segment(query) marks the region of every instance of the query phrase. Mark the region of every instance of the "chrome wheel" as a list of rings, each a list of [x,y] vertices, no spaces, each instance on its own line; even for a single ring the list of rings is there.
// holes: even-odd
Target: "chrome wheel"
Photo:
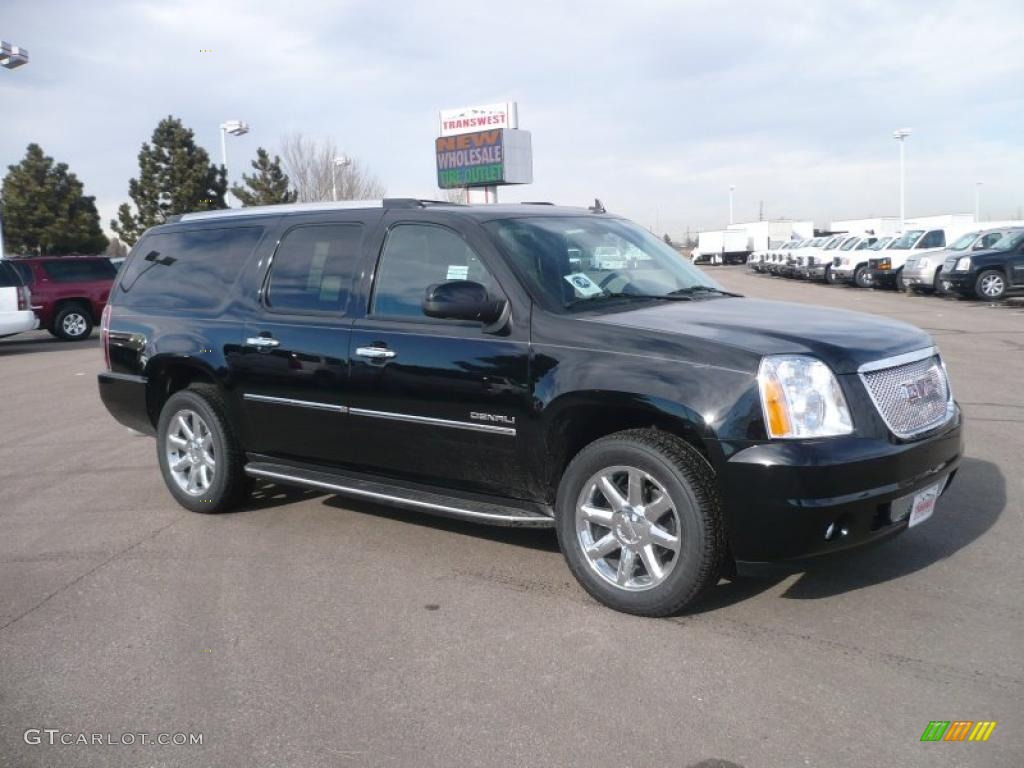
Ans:
[[[87,322],[84,316],[77,312],[71,312],[66,314],[62,321],[61,326],[65,334],[71,337],[75,337],[83,335],[86,331],[88,327]]]
[[[577,501],[575,518],[577,538],[586,562],[604,581],[626,591],[642,591],[656,587],[667,579],[677,562],[680,549],[680,518],[672,500],[662,484],[649,474],[637,468],[625,466],[613,466],[596,473],[585,483]]]
[[[174,413],[168,427],[165,447],[167,462],[171,474],[178,486],[187,493],[194,496],[202,496],[208,491],[215,475],[216,461],[212,434],[206,422],[195,411],[184,409]]]
[[[1005,289],[1005,282],[1002,276],[998,274],[991,273],[983,276],[979,283],[979,290],[986,298],[996,298],[1001,297]]]

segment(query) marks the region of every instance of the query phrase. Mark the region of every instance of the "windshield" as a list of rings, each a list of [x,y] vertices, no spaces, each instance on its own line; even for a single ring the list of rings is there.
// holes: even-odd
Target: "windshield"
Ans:
[[[855,250],[863,250],[871,248],[873,242],[873,238],[862,238],[858,243],[855,248]]]
[[[600,216],[543,217],[504,219],[487,222],[484,226],[506,251],[533,291],[557,307],[583,306],[612,298],[681,299],[720,295],[725,293],[715,281],[685,260],[672,248],[640,227],[624,220]]]
[[[990,247],[994,250],[1003,251],[1008,251],[1015,248],[1024,241],[1024,230],[1011,230],[1005,234],[996,242]]]
[[[848,239],[840,246],[840,250],[845,251],[851,250],[858,241],[858,238],[854,237]]]
[[[912,230],[904,233],[889,247],[894,250],[908,250],[913,246],[924,232],[924,230]]]
[[[948,250],[958,251],[965,250],[970,247],[979,236],[981,234],[977,232],[972,232],[962,236],[949,246]]]
[[[823,248],[823,250],[830,250],[835,249],[839,246],[842,241],[843,237],[833,237]]]
[[[892,242],[893,238],[892,236],[887,236],[880,239],[870,246],[870,250],[876,250],[876,251],[884,249],[888,244]]]

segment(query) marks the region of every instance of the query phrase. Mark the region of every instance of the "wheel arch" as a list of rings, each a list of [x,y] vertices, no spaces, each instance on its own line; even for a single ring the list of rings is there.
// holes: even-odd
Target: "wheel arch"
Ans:
[[[168,355],[155,358],[149,362],[146,369],[147,387],[146,401],[149,418],[155,429],[158,423],[161,411],[167,400],[176,392],[186,388],[194,383],[218,384],[218,379],[212,367],[195,358],[173,355]]]
[[[545,464],[544,489],[546,497],[553,499],[564,470],[576,455],[588,445],[604,436],[631,429],[656,429],[676,436],[696,451],[713,469],[717,462],[719,449],[712,433],[699,413],[684,405],[660,399],[613,393],[595,393],[587,397],[567,395],[552,404],[545,429]]]

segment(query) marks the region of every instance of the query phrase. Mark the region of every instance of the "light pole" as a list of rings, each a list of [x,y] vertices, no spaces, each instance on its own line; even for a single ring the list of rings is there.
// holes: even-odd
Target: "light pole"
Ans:
[[[734,194],[735,186],[730,184],[729,189],[729,224],[734,224]]]
[[[893,138],[899,141],[900,151],[900,229],[902,230],[904,226],[905,216],[905,165],[904,146],[905,138],[912,134],[912,129],[908,128],[901,128],[893,131]]]
[[[350,166],[352,161],[348,156],[343,154],[334,158],[332,164],[332,200],[337,202],[337,187],[336,170],[339,166],[343,168]]]
[[[983,183],[981,181],[977,181],[975,187],[975,223],[980,223],[980,191]]]
[[[229,120],[220,125],[221,136],[222,164],[225,169],[225,177],[228,182],[230,187],[226,146],[226,135],[240,136],[249,132],[249,126],[246,122],[238,120]]]
[[[14,69],[29,62],[29,54],[27,50],[11,44],[5,41],[0,41],[0,66],[9,69]],[[2,222],[0,220],[0,260],[4,257]]]

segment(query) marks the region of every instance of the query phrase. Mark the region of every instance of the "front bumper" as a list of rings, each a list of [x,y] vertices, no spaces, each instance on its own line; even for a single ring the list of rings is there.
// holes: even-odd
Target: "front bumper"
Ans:
[[[892,287],[896,285],[897,281],[897,270],[886,270],[870,269],[869,272],[871,276],[873,286]]]
[[[907,519],[893,520],[893,502],[955,475],[963,453],[962,421],[959,407],[950,422],[928,437],[908,442],[852,437],[802,441],[774,441],[750,445],[734,453],[723,465],[718,476],[728,522],[730,542],[735,558],[745,561],[769,561],[799,558],[837,551],[885,539],[908,528]],[[825,538],[831,524],[833,536]]]
[[[803,267],[800,273],[801,277],[808,279],[824,279],[828,264],[816,264],[804,267]]]
[[[939,279],[941,283],[948,283],[948,291],[964,294],[973,294],[976,280],[976,275],[970,272],[953,272],[941,271]]]

